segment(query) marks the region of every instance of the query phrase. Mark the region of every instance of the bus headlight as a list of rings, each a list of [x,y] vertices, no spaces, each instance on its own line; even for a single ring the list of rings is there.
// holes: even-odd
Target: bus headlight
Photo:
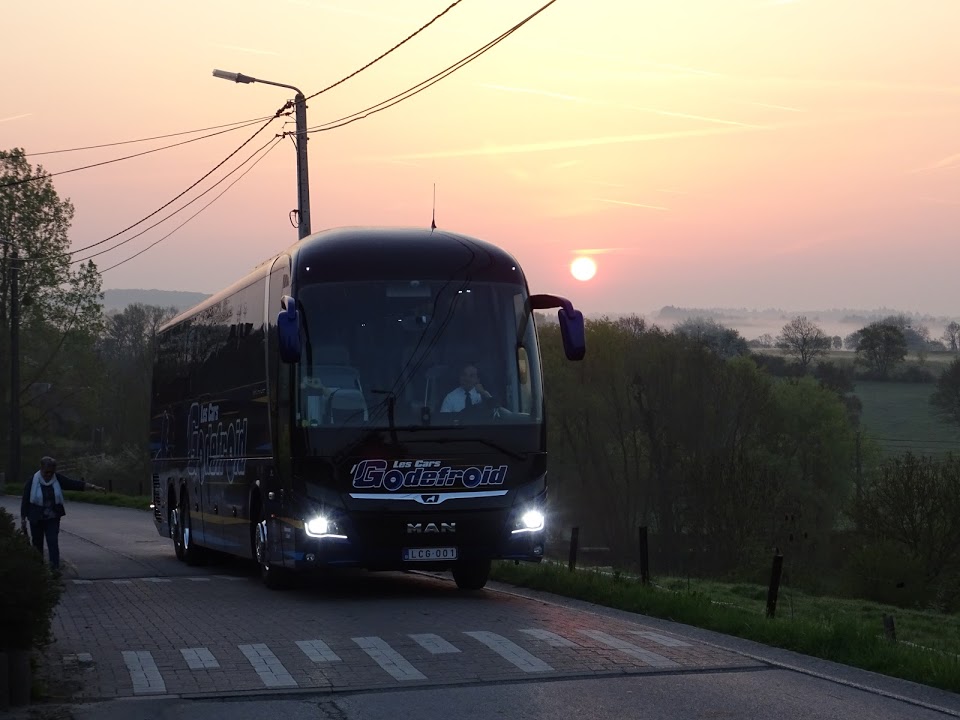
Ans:
[[[536,509],[528,509],[521,514],[515,523],[514,529],[512,531],[513,534],[525,532],[535,532],[542,531],[545,526],[545,518],[542,512]]]
[[[341,533],[337,524],[329,519],[325,516],[320,515],[309,519],[304,522],[304,530],[308,536],[318,538],[346,538],[346,535]]]

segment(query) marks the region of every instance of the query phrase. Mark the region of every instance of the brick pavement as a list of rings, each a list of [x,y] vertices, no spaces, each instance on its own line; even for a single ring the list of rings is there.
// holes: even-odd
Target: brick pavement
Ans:
[[[505,681],[532,678],[689,671],[756,667],[759,663],[736,654],[632,623],[489,591],[465,595],[443,580],[416,575],[389,573],[346,576],[286,592],[268,591],[256,578],[221,575],[165,578],[132,578],[68,582],[54,621],[55,643],[47,650],[44,675],[52,694],[64,699],[91,700],[126,696],[227,694],[250,692],[391,688],[406,686]]]

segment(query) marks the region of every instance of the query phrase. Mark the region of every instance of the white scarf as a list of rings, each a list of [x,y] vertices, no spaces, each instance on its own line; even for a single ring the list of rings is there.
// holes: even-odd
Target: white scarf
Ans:
[[[49,482],[43,479],[40,471],[37,471],[33,478],[30,500],[33,505],[43,506],[43,494],[41,488],[41,484],[46,487],[53,485],[55,501],[55,505],[62,505],[64,501],[61,487],[55,473]]]

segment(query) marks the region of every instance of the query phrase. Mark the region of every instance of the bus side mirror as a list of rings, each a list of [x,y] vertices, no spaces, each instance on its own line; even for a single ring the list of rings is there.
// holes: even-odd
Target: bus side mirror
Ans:
[[[571,304],[569,309],[561,307],[558,313],[559,322],[564,349],[567,359],[573,361],[581,361],[585,355],[585,332],[583,315],[580,311],[573,309]]]
[[[531,295],[528,302],[531,310],[555,308],[559,307],[558,317],[564,349],[567,359],[574,361],[582,360],[585,355],[585,336],[584,319],[582,313],[574,308],[571,302],[565,298],[546,294]]]
[[[277,316],[279,355],[283,362],[290,364],[295,364],[299,362],[301,352],[299,316],[296,306],[296,302],[292,297],[284,296],[282,300],[283,308]]]

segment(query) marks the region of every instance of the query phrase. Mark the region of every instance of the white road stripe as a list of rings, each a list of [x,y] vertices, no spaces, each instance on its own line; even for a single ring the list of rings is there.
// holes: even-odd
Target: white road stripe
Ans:
[[[648,631],[629,631],[633,634],[643,637],[666,647],[691,647],[690,643],[685,642],[672,637]]]
[[[419,671],[382,639],[375,637],[356,637],[351,639],[382,668],[396,679],[402,681],[425,680],[426,676]]]
[[[408,636],[432,654],[438,654],[459,653],[460,650],[438,635],[434,634],[411,634]]]
[[[591,630],[580,630],[580,632],[610,647],[618,650],[630,656],[640,660],[654,667],[664,668],[669,667],[680,667],[679,663],[663,656],[649,651],[603,632]]]
[[[237,646],[246,657],[267,687],[275,687],[298,686],[298,684],[268,647],[264,644],[249,644]]]
[[[188,579],[186,580],[197,582],[209,582],[211,578],[207,577],[191,577],[193,576],[185,578]]]
[[[506,638],[495,633],[484,631],[469,631],[464,634],[476,639],[513,664],[524,672],[549,672],[554,671],[552,667]]]
[[[245,579],[242,577],[230,576],[224,575],[214,575],[215,578],[233,581],[241,581]]]
[[[215,669],[220,667],[219,663],[207,648],[188,648],[179,650],[190,668],[191,669]]]
[[[82,579],[73,579],[72,582],[77,585],[93,584],[91,580],[83,579]]]
[[[570,648],[581,647],[577,643],[549,631],[538,629],[521,629],[520,632],[527,634],[533,637],[544,641],[549,645],[553,647],[572,647]]]
[[[142,580],[146,582],[157,583],[168,583],[172,581],[168,578],[152,577],[154,578],[142,578]]]
[[[322,662],[336,662],[342,660],[339,656],[333,652],[327,644],[320,640],[310,640],[308,641],[296,641],[297,646],[305,653],[310,660],[317,663]]]
[[[129,672],[133,686],[133,693],[137,695],[144,694],[161,694],[166,693],[165,684],[155,663],[149,651],[122,651],[123,658]]]
[[[77,653],[76,657],[79,662],[84,663],[92,663],[93,659],[92,654],[84,652],[85,653]]]
[[[127,585],[132,584],[132,581],[128,579],[116,579],[111,581],[113,584],[122,585]]]

